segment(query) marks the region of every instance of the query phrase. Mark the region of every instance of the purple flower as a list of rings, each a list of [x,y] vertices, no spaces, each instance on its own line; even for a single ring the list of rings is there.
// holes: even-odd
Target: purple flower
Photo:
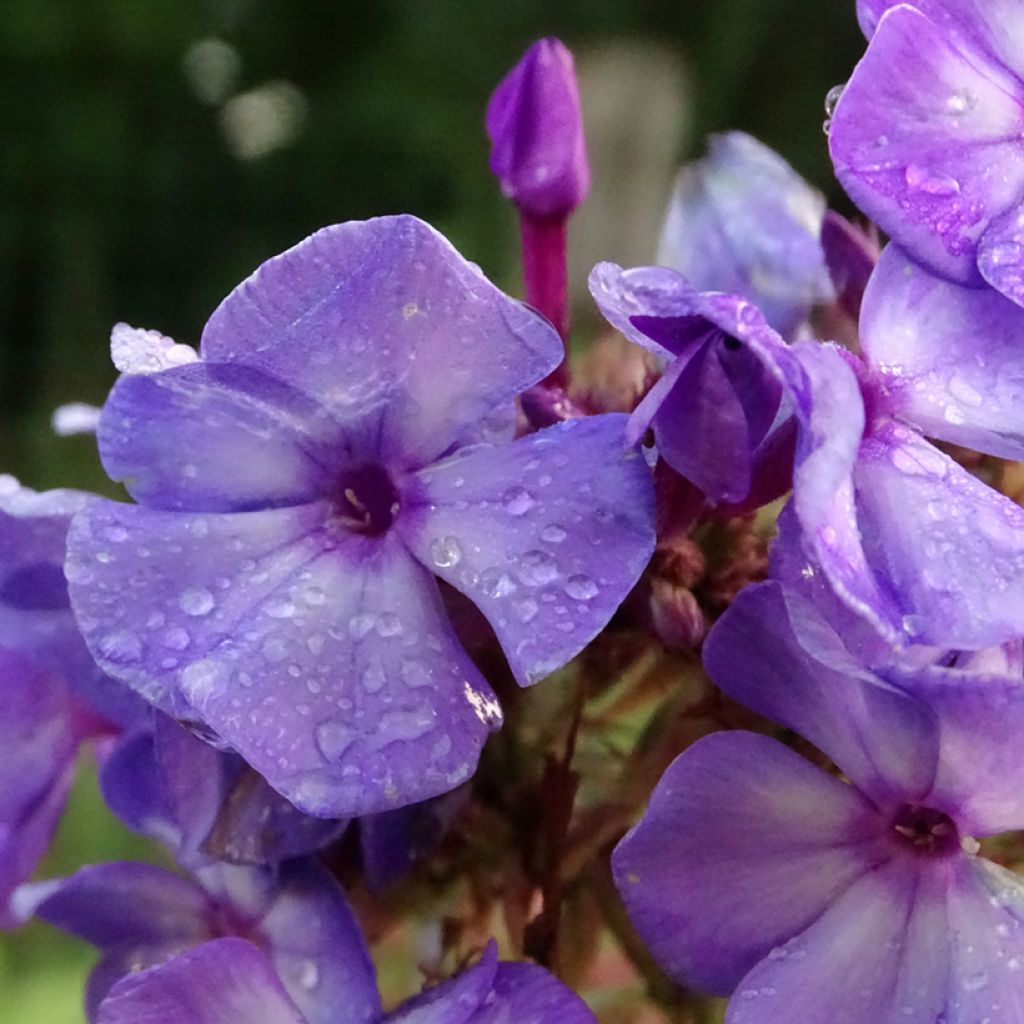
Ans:
[[[0,751],[0,927],[11,927],[19,921],[8,909],[8,900],[17,885],[29,878],[49,845],[66,800],[80,746],[88,740],[117,736],[121,726],[138,722],[146,707],[125,688],[104,676],[95,665],[80,636],[71,611],[62,568],[69,517],[90,502],[88,495],[63,490],[39,494],[21,487],[12,477],[0,477]]]
[[[844,604],[870,623],[891,644],[911,642],[968,650],[995,646],[1024,633],[1024,513],[1015,503],[982,483],[924,438],[924,434],[1011,459],[1024,456],[1019,340],[1024,318],[1020,308],[994,291],[967,289],[947,283],[910,262],[898,248],[887,247],[865,295],[861,326],[862,361],[832,346],[799,343],[779,359],[789,370],[801,422],[792,506],[805,554],[822,570]]]
[[[863,28],[872,36],[869,48],[843,91],[831,121],[830,148],[840,182],[865,213],[918,260],[949,279],[977,287],[983,279],[1016,301],[1024,301],[1024,167],[1020,125],[1024,94],[1024,48],[1020,41],[1020,11],[1016,0],[918,0],[911,6],[879,0],[861,0],[857,7]]]
[[[674,761],[657,787],[645,817],[613,855],[616,879],[634,922],[662,966],[676,979],[718,993],[734,992],[726,1024],[768,1024],[795,1021],[859,1024],[870,1021],[921,1023],[1019,1020],[1020,971],[1024,966],[1024,888],[1014,875],[978,856],[978,837],[1024,826],[1024,755],[1020,743],[1024,705],[1019,679],[930,666],[895,677],[899,687],[864,668],[814,607],[770,582],[745,590],[709,637],[704,653],[708,671],[729,695],[804,737],[839,766],[849,784],[819,769],[768,736],[742,732],[720,733],[702,739]]]
[[[122,980],[100,1007],[99,1024],[135,1024],[143,1018],[153,1024],[312,1024],[320,1019],[330,1024],[346,1024],[366,1020],[386,1024],[497,1024],[528,1021],[532,1024],[593,1024],[594,1017],[578,997],[540,967],[528,964],[498,962],[493,941],[477,964],[406,1002],[390,1013],[367,1016],[353,993],[332,1005],[326,1014],[308,1015],[294,1000],[269,960],[255,945],[240,939],[221,939],[201,946],[166,963]]]
[[[135,731],[103,762],[99,783],[108,806],[126,825],[169,846],[179,864],[193,869],[217,860],[241,864],[272,865],[322,849],[340,836],[348,822],[309,816],[296,809],[236,754],[218,750],[194,736],[171,719],[157,711],[149,728]]]
[[[502,719],[497,699],[462,647],[444,612],[436,576],[469,597],[488,618],[520,684],[531,684],[567,662],[603,628],[645,566],[653,546],[651,481],[641,457],[624,446],[625,417],[610,415],[570,421],[510,443],[515,397],[560,361],[560,340],[542,318],[496,289],[429,226],[409,216],[328,227],[260,268],[219,306],[204,330],[201,359],[185,361],[148,335],[132,335],[157,372],[123,374],[106,403],[97,438],[110,476],[124,482],[138,505],[97,501],[75,519],[66,570],[82,632],[100,664],[174,718],[203,723],[300,809],[329,818],[384,811],[448,791],[472,774],[482,743]]]
[[[579,95],[572,54],[557,38],[544,38],[534,43],[493,92],[487,109],[486,128],[492,147],[489,167],[500,181],[503,192],[530,220],[563,220],[583,202],[589,190],[590,180]]]
[[[680,272],[699,291],[720,291],[738,294],[761,308],[769,325],[790,338],[805,324],[812,307],[833,297],[819,236],[825,211],[824,198],[801,178],[780,155],[744,132],[732,132],[712,137],[707,156],[684,167],[676,184],[661,237],[658,262]]]
[[[89,1021],[110,1019],[100,1005],[119,981],[210,941],[231,936],[256,945],[269,960],[268,967],[309,1024],[366,1024],[379,1018],[380,1004],[372,964],[360,931],[342,891],[323,869],[311,861],[292,861],[274,870],[212,863],[197,869],[194,878],[186,878],[149,864],[117,862],[85,867],[68,878],[26,886],[17,897],[23,914],[31,913],[100,949],[101,958],[88,980],[85,1003]],[[210,980],[197,977],[193,999],[201,998]],[[208,998],[222,987],[213,985]]]
[[[754,306],[742,297],[714,292],[698,292],[677,272],[656,266],[624,270],[611,262],[595,266],[590,278],[590,289],[607,320],[629,339],[667,361],[662,376],[634,411],[629,423],[629,440],[639,440],[650,427],[662,459],[705,494],[708,504],[736,512],[756,508],[789,488],[795,427],[776,354],[787,346]]]

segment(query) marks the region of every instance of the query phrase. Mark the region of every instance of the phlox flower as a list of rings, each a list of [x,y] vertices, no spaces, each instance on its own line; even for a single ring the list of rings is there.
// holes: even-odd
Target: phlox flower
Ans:
[[[768,736],[746,732],[717,733],[700,740],[676,759],[657,786],[645,816],[613,853],[615,878],[637,929],[667,973],[684,983],[731,996],[726,1024],[773,1024],[797,1020],[811,1024],[974,1024],[985,1019],[1007,1024],[1024,1021],[1024,887],[1013,874],[980,856],[977,838],[1024,826],[1024,761],[1019,740],[1024,721],[1024,697],[1018,673],[1002,674],[978,665],[889,668],[885,677],[866,668],[816,607],[772,581],[745,590],[708,637],[704,661],[715,682],[729,695],[809,741],[844,773],[840,779]]]
[[[488,619],[520,684],[533,683],[568,661],[603,628],[639,575],[653,547],[651,482],[644,462],[624,441],[625,417],[609,415],[564,423],[513,442],[514,397],[547,374],[561,359],[560,339],[544,319],[498,290],[427,224],[404,215],[327,228],[265,264],[226,298],[205,327],[200,356],[153,333],[122,330],[115,337],[122,374],[105,405],[97,435],[109,475],[123,482],[138,504],[96,501],[75,518],[66,567],[75,611],[98,664],[174,718],[195,723],[241,756],[297,807],[313,814],[341,818],[393,809],[453,789],[472,774],[485,737],[502,722],[498,700],[461,645],[443,608],[437,578],[469,597]]]

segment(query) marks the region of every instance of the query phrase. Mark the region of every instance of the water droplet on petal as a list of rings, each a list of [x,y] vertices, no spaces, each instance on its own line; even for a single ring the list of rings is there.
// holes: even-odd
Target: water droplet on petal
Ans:
[[[831,118],[834,114],[840,99],[845,89],[845,83],[833,86],[827,93],[824,102],[824,107],[826,115]]]
[[[553,524],[544,528],[541,534],[541,539],[545,542],[553,544],[560,544],[567,538],[567,532],[561,525]]]
[[[513,516],[523,516],[534,507],[536,502],[532,495],[524,487],[515,486],[505,491],[502,499],[505,509]]]
[[[509,575],[501,569],[493,567],[484,570],[480,575],[480,585],[485,594],[491,597],[499,598],[507,596],[516,590],[516,585]]]
[[[434,539],[430,547],[430,556],[434,565],[443,569],[451,568],[458,564],[462,556],[462,551],[456,538],[450,536]]]
[[[909,164],[905,171],[905,179],[909,188],[937,197],[950,196],[960,193],[960,184],[958,180],[948,175],[938,172],[933,172],[919,164]]]
[[[215,600],[211,592],[203,587],[190,587],[183,591],[179,599],[179,606],[183,612],[194,617],[206,616],[214,608]]]
[[[528,598],[524,600],[513,603],[513,610],[518,620],[524,624],[530,622],[536,615],[539,609],[537,602]]]
[[[589,601],[598,595],[599,589],[595,581],[585,574],[574,574],[568,578],[564,588],[569,597],[581,601]]]
[[[329,761],[335,761],[341,759],[357,737],[354,730],[344,723],[339,721],[326,721],[317,726],[315,730],[315,737],[317,745],[322,755]]]
[[[530,586],[544,586],[556,580],[559,573],[557,564],[554,558],[550,553],[539,550],[533,550],[525,553],[522,557],[519,564],[518,573],[523,582]]]

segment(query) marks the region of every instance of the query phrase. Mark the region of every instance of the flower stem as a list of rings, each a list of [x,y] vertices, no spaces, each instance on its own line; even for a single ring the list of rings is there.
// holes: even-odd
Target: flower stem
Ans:
[[[527,302],[549,319],[566,343],[569,331],[568,302],[567,241],[567,217],[537,219],[522,215],[520,224],[523,258],[525,294]],[[565,360],[547,378],[547,383],[564,386],[567,376]]]

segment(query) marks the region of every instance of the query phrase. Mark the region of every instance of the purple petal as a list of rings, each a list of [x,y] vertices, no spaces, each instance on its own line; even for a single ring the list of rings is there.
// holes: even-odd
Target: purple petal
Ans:
[[[668,336],[665,346],[634,325],[633,317],[677,319],[692,315],[696,290],[679,272],[662,267],[641,267],[625,269],[613,263],[603,262],[593,267],[588,282],[590,292],[602,313],[609,323],[633,342],[666,359],[681,353],[692,340],[679,333]],[[704,327],[697,325],[697,337],[705,331]]]
[[[811,924],[841,892],[887,857],[874,809],[851,787],[836,781],[772,739],[742,731],[705,736],[675,760],[658,784],[643,820],[618,846],[612,858],[616,882],[637,929],[664,969],[678,981],[721,993],[728,992],[757,961]]]
[[[9,913],[8,900],[15,887],[30,877],[49,844],[62,811],[72,779],[79,738],[75,727],[71,697],[58,679],[0,647],[0,771],[0,927],[11,927],[19,922],[16,914]]]
[[[901,634],[901,613],[893,597],[881,588],[863,550],[853,483],[853,471],[863,438],[865,415],[857,377],[844,356],[835,347],[802,342],[792,350],[806,379],[806,391],[802,394],[798,380],[795,390],[802,421],[797,451],[792,506],[801,527],[808,555],[818,564],[843,602],[870,623],[879,634],[894,642]]]
[[[881,672],[891,681],[918,696],[935,714],[939,728],[939,756],[935,780],[927,800],[928,805],[946,810],[956,821],[960,832],[973,835],[993,835],[1024,827],[1024,749],[1020,741],[1024,725],[1024,695],[1019,678],[946,668],[940,664],[913,669],[890,666]]]
[[[311,862],[293,862],[281,869],[280,888],[268,910],[260,917],[259,928],[278,976],[309,1024],[367,1024],[380,1018],[381,1009],[374,967],[361,931],[342,891],[325,870]]]
[[[133,498],[150,507],[196,511],[235,511],[296,504],[312,500],[329,488],[332,475],[351,455],[339,438],[340,428],[316,403],[263,373],[246,366],[200,362],[145,376],[124,376],[116,384],[104,408],[98,434],[101,457],[112,480],[123,481]]]
[[[677,180],[660,241],[658,262],[681,272],[699,291],[719,291],[739,294],[760,307],[769,323],[786,336],[794,333],[804,321],[815,303],[832,297],[819,236],[825,206],[823,196],[809,186],[778,154],[743,132],[731,132],[711,137],[708,156],[685,167]]]
[[[372,892],[381,892],[396,883],[417,863],[429,855],[444,838],[455,818],[465,806],[470,795],[470,785],[466,784],[453,791],[428,801],[381,814],[363,816],[359,822],[359,828],[363,873],[368,887]]]
[[[101,664],[176,717],[202,720],[297,807],[322,817],[345,817],[389,809],[449,791],[470,776],[486,734],[500,722],[500,710],[487,684],[462,650],[445,616],[435,582],[404,550],[394,531],[377,538],[355,535],[333,525],[331,504],[208,517],[160,512],[106,502],[96,504],[73,525],[68,569],[73,598],[88,641]],[[115,524],[128,538],[115,552],[101,538]]]
[[[951,284],[912,263],[902,251],[890,244],[882,256],[866,294],[861,325],[861,347],[870,363],[882,376],[887,395],[899,415],[921,429],[923,433],[1008,459],[1024,459],[1024,348],[1021,344],[1024,310],[991,289],[970,289]]]
[[[544,969],[528,963],[499,963],[494,978],[494,999],[472,1018],[470,1024],[500,1024],[504,1021],[531,1021],[537,1024],[595,1024],[595,1017],[583,1000]]]
[[[501,181],[502,191],[528,217],[538,219],[565,217],[581,204],[589,191],[590,181],[578,87],[572,54],[558,39],[546,38],[536,41],[495,89],[487,107],[486,130],[491,142],[490,169]]]
[[[421,491],[398,526],[417,557],[475,603],[488,618],[521,685],[531,684],[568,662],[607,624],[646,566],[653,549],[653,490],[649,472],[638,452],[624,448],[625,417],[616,413],[564,422],[505,446],[468,451],[419,473]]]
[[[478,422],[551,371],[563,359],[560,339],[545,319],[499,291],[430,226],[409,215],[331,226],[267,262],[228,296],[212,316],[203,334],[202,351],[206,361],[241,363],[275,377],[324,405],[345,427],[346,437],[375,438],[378,458],[390,466],[420,466],[445,452],[467,426]]]
[[[957,864],[948,887],[946,935],[951,938],[949,959],[950,1021],[989,1020],[1014,1024],[1024,1021],[1024,1002],[1021,995],[1020,972],[1024,966],[1024,890],[1019,876],[981,858],[964,858]]]
[[[19,652],[32,663],[58,675],[97,715],[124,726],[143,724],[146,708],[127,688],[101,674],[82,641],[71,610],[63,568],[70,517],[94,500],[90,495],[76,491],[58,490],[39,493],[20,486],[13,478],[0,476],[0,647]]]
[[[994,218],[981,239],[978,252],[978,267],[985,280],[996,289],[1019,306],[1024,304],[1024,208],[1018,206],[1009,209],[1000,216]]]
[[[97,1024],[138,1024],[142,1020],[154,1024],[305,1024],[300,1013],[283,988],[266,956],[250,943],[240,939],[229,938],[207,943],[158,966],[127,977],[118,983],[100,1006]]]
[[[101,767],[100,776],[101,791],[108,808],[129,828],[152,837],[176,850],[181,846],[181,827],[174,814],[156,756],[152,729],[131,734],[120,739]],[[193,794],[201,799],[201,788]]]
[[[478,962],[447,981],[435,986],[408,1000],[384,1018],[381,1024],[476,1024],[477,1015],[492,992],[498,967],[496,943],[492,940],[487,946]]]
[[[1024,187],[1024,165],[1019,158],[1020,109],[1024,88],[986,53],[911,7],[901,6],[889,11],[880,21],[867,52],[843,92],[831,122],[830,147],[838,177],[858,206],[898,243],[937,272],[964,283],[979,283],[975,262],[977,242],[990,221],[1016,203]]]
[[[859,318],[864,292],[879,257],[878,242],[866,232],[837,213],[831,210],[825,213],[821,231],[821,242],[830,275],[839,302],[848,316],[856,322]]]
[[[31,905],[35,915],[55,926],[104,950],[125,946],[140,948],[150,945],[186,947],[206,940],[214,935],[215,922],[210,902],[205,892],[194,883],[153,865],[131,862],[112,862],[84,868],[67,878],[30,887],[18,897],[23,907]]]
[[[791,1024],[795,1021],[835,1024],[862,1024],[867,1021],[937,1024],[946,1008],[948,966],[944,871],[914,857],[902,857],[863,876],[832,904],[809,928],[764,959],[742,980],[729,1005],[725,1024]],[[949,1017],[951,1021],[979,1019]]]
[[[997,645],[1024,632],[1024,511],[1012,501],[988,487],[917,434],[893,421],[878,428],[862,447],[854,476],[865,551],[878,579],[897,598],[903,613],[903,628],[915,641],[947,648],[973,649]]]
[[[306,816],[275,791],[236,754],[214,749],[168,718],[158,714],[156,726],[156,747],[161,785],[174,810],[173,816],[182,832],[178,859],[188,863],[201,861],[205,855],[235,863],[274,864],[321,849],[341,835],[347,822]]]
[[[744,589],[709,635],[704,646],[704,664],[716,684],[737,700],[761,714],[800,733],[831,758],[859,788],[881,804],[893,801],[900,803],[924,798],[932,789],[940,746],[935,718],[922,703],[863,668],[814,608],[773,581]]]

